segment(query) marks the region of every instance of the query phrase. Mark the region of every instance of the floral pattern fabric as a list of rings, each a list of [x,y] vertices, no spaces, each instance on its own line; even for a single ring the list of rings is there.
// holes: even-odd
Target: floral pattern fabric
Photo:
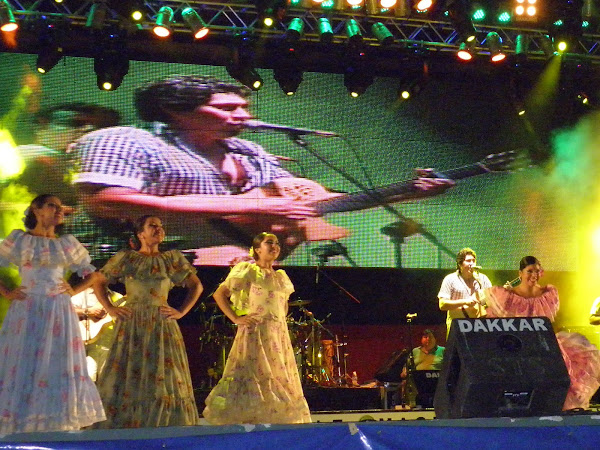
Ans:
[[[570,377],[571,383],[563,408],[565,410],[577,408],[587,409],[591,398],[600,386],[600,351],[582,334],[562,331],[556,334],[558,343]],[[559,308],[558,290],[553,286],[549,285],[544,288],[544,292],[539,297],[527,298],[517,295],[514,291],[499,287],[493,287],[486,290],[487,312],[487,317],[525,317],[544,316],[554,321]]]
[[[124,428],[195,425],[200,422],[193,391],[188,360],[182,335],[176,320],[163,318],[158,310],[160,306],[166,305],[169,292],[174,285],[181,285],[189,275],[197,272],[179,251],[173,250],[151,257],[128,249],[113,256],[101,270],[111,284],[120,280],[126,286],[126,306],[132,309],[132,317],[116,321],[113,340],[105,363],[98,377],[97,384],[107,413],[107,421],[98,425],[103,428]]]
[[[95,270],[84,247],[71,235],[54,238],[33,236],[20,230],[14,230],[0,245],[0,266],[18,265],[26,299],[12,301],[0,332],[0,434],[23,432],[75,430],[106,419],[97,389],[87,372],[85,352],[77,317],[68,294],[59,292],[67,270],[85,276]]]
[[[224,283],[232,294],[230,299],[235,309],[244,313],[256,313],[260,320],[255,327],[242,326],[238,328],[235,339],[224,369],[223,377],[207,397],[203,415],[209,423],[218,425],[244,423],[250,424],[267,423],[275,424],[306,423],[311,422],[309,409],[303,393],[297,366],[289,335],[286,319],[288,297],[295,289],[284,270],[265,271],[253,263],[241,262],[233,268]]]

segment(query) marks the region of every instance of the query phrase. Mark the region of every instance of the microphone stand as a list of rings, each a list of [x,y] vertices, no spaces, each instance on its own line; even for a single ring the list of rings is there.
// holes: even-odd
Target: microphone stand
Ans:
[[[414,359],[413,351],[412,324],[412,319],[417,317],[417,313],[408,313],[406,316],[408,327],[408,347],[409,353],[406,366],[407,368],[407,372],[406,387],[409,406],[413,407],[412,406],[413,401],[411,398],[411,390],[416,389],[413,377],[413,373],[416,369]]]
[[[398,219],[401,222],[413,221],[401,213],[394,207],[383,197],[373,191],[374,187],[372,186],[370,188],[342,169],[338,167],[329,161],[312,148],[300,132],[295,132],[289,129],[286,133],[293,142],[303,148],[310,154],[358,188],[372,199],[376,203]],[[456,254],[446,247],[431,233],[425,230],[424,226],[415,222],[418,226],[418,232],[438,248],[438,268],[441,268],[441,254],[445,253],[454,258]],[[352,147],[344,137],[340,137],[351,149]],[[369,179],[368,174],[364,171],[367,179],[371,185],[373,184]],[[398,264],[400,256],[398,254],[396,258]],[[399,264],[398,268],[402,268]]]

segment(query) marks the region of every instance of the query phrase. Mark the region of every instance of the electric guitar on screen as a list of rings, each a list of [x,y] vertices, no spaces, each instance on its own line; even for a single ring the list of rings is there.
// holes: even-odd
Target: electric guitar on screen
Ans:
[[[398,196],[418,195],[419,191],[414,185],[414,180],[408,180],[365,191],[350,193],[339,193],[331,192],[318,183],[308,179],[290,178],[281,178],[265,186],[253,189],[241,195],[247,197],[249,201],[258,201],[262,198],[278,196],[311,203],[320,216],[336,212],[346,212],[376,207],[393,201]],[[246,215],[231,215],[210,221],[221,231],[236,237],[246,236],[251,237],[263,231],[274,232],[285,244],[282,249],[282,257],[286,256],[291,250],[304,241],[315,241],[336,240],[346,237],[351,233],[348,229],[330,224],[320,217],[313,217],[300,220],[286,219],[273,219],[273,216]],[[436,176],[454,180],[458,180],[492,172],[500,172],[513,170],[519,157],[516,151],[510,151],[505,153],[491,154],[476,163],[447,170],[441,173],[437,171]]]

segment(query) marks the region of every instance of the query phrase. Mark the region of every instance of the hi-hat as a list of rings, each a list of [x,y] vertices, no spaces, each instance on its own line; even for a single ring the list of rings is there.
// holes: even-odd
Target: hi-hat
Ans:
[[[313,301],[309,300],[294,300],[296,301],[292,301],[288,302],[288,305],[291,306],[304,306],[309,304]]]

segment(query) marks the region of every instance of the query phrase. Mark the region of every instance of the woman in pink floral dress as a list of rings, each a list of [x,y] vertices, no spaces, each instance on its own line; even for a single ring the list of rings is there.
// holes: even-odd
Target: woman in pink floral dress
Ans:
[[[137,250],[123,250],[114,255],[100,271],[103,276],[101,292],[105,292],[106,283],[124,282],[126,290],[126,306],[115,308],[103,294],[97,297],[111,316],[117,318],[113,333],[114,337],[104,365],[98,377],[97,385],[106,410],[107,420],[99,426],[103,428],[124,428],[195,425],[200,422],[194,396],[187,356],[181,332],[176,320],[184,316],[192,307],[202,293],[202,285],[194,269],[181,252],[174,250],[159,252],[159,244],[164,240],[165,234],[161,220],[154,216],[143,216],[136,222]],[[187,287],[187,295],[178,310],[167,303],[169,291],[175,284]]]
[[[218,425],[244,423],[248,424],[269,423],[285,424],[310,422],[310,412],[304,396],[286,321],[288,298],[295,289],[284,270],[273,270],[273,264],[281,251],[277,236],[269,233],[262,233],[254,238],[251,253],[256,262],[241,262],[235,266],[213,295],[218,305],[226,316],[239,327],[226,364],[222,378],[207,398],[203,415],[209,423]]]
[[[520,284],[514,288],[509,286],[503,287],[493,287],[484,291],[484,295],[478,301],[487,304],[487,317],[525,317],[542,316],[554,321],[559,308],[559,300],[557,288],[551,285],[543,287],[537,284],[542,273],[540,262],[534,256],[526,256],[521,260],[519,274]],[[565,410],[580,408],[587,409],[591,398],[600,385],[600,351],[581,334],[561,331],[556,336],[571,380],[571,384],[563,408]]]
[[[71,235],[55,236],[56,229],[64,220],[62,204],[58,197],[46,194],[35,198],[26,212],[25,223],[27,231],[15,230],[0,244],[0,266],[18,265],[22,285],[12,290],[0,283],[0,294],[9,299],[11,303],[0,332],[0,434],[43,431],[76,430],[105,419],[104,411],[96,387],[87,372],[86,357],[78,320],[70,299],[73,294],[91,286],[94,277],[87,277],[74,291],[65,280],[67,271],[76,272],[81,276],[87,276],[95,270],[84,247]]]

